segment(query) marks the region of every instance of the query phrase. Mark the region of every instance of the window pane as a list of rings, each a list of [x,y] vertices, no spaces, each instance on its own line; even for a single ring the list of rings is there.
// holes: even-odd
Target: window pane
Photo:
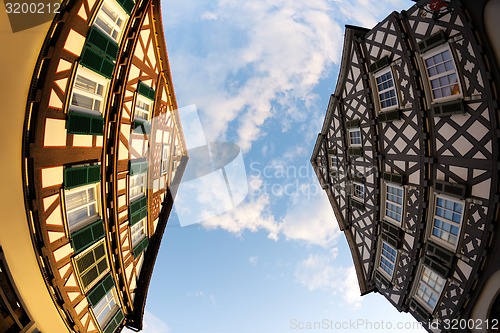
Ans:
[[[460,224],[462,219],[463,203],[444,198],[437,196],[435,202],[433,228],[433,235],[453,245],[456,245],[460,229]]]

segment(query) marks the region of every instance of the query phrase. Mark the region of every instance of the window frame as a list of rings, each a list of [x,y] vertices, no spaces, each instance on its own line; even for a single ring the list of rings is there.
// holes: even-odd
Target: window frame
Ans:
[[[109,290],[101,300],[94,306],[92,306],[92,310],[94,314],[94,316],[100,327],[104,330],[117,311],[120,307],[118,298],[116,293],[115,286]],[[102,322],[98,320],[99,318],[107,308],[109,311],[105,315]],[[112,302],[114,302],[114,306],[110,308],[109,305]],[[102,307],[102,310],[97,308]]]
[[[133,114],[133,121],[141,121],[146,122],[150,120],[152,115],[152,111],[154,110],[154,100],[152,100],[136,92],[136,95],[134,103]],[[147,106],[149,110],[147,110],[140,105],[138,105],[138,103],[142,103]],[[145,114],[148,116],[145,118],[137,114]]]
[[[376,97],[378,109],[379,113],[391,111],[399,108],[399,91],[396,82],[394,72],[391,65],[383,68],[379,70],[373,74],[373,84],[377,92]],[[395,95],[393,96],[396,100],[396,104],[386,107],[382,107],[382,100],[380,95],[389,91],[394,89]],[[379,90],[379,85],[377,79],[386,74],[390,72],[392,83],[393,81],[393,86],[387,89]]]
[[[136,247],[143,239],[147,237],[147,216],[141,220],[133,225],[130,226],[130,238],[132,243],[132,247]],[[139,235],[138,237],[134,239],[134,238],[136,234],[140,234]]]
[[[63,205],[65,224],[69,235],[97,221],[102,218],[101,202],[101,198],[100,183],[93,183],[80,186],[69,189],[62,189],[61,197],[63,198]],[[94,201],[85,203],[84,205],[80,205],[74,208],[68,209],[68,202],[67,198],[68,192],[71,194],[86,191],[90,189],[94,190]],[[87,216],[86,218],[74,223],[70,223],[69,213],[80,209],[84,206],[88,207],[93,204],[96,206],[96,214],[92,216]]]
[[[133,175],[129,175],[128,178],[128,188],[127,192],[129,200],[129,202],[134,201],[135,199],[146,195],[147,185],[147,172],[142,172],[144,173],[140,173]],[[142,184],[136,185],[138,184],[132,185],[133,180],[137,180],[135,179],[142,179]],[[132,195],[132,191],[138,188],[140,189],[142,186],[142,190],[141,190],[137,193]]]
[[[163,143],[162,146],[162,151],[161,168],[161,172],[160,170],[161,175],[165,175],[168,173],[170,166],[170,154],[171,156],[170,147],[171,149],[170,144],[166,143]]]
[[[460,77],[460,73],[456,62],[454,53],[452,48],[449,43],[446,43],[435,47],[425,52],[420,55],[420,59],[421,65],[423,69],[424,75],[426,77],[425,84],[427,95],[431,102],[431,105],[449,101],[463,98],[463,89]],[[433,78],[438,79],[454,73],[457,79],[456,85],[458,85],[459,93],[435,98],[433,93],[432,82]],[[431,76],[428,71],[428,68],[426,64],[426,60],[432,57],[445,52],[449,51],[451,58],[452,64],[455,70],[450,70],[440,73]]]
[[[406,194],[405,187],[399,184],[382,180],[382,197],[381,195],[382,201],[382,218],[389,222],[391,222],[401,228],[403,221],[405,213],[405,200]],[[401,221],[397,221],[397,220],[387,215],[387,204],[388,200],[392,205],[400,206],[401,210]],[[388,199],[387,197],[388,193],[388,187],[392,187],[402,191],[402,203],[400,204]]]
[[[362,147],[362,132],[360,127],[351,127],[353,128],[348,128],[348,131],[349,147]],[[352,143],[352,134],[350,134],[354,132],[359,132],[359,137],[360,143]]]
[[[364,183],[353,181],[352,184],[352,198],[360,202],[364,203],[364,201],[366,194],[366,187]],[[357,192],[357,186],[361,188],[362,190],[362,197],[361,197],[356,194]]]
[[[110,264],[108,256],[105,241],[105,237],[92,245],[84,251],[78,254],[72,258],[73,267],[80,285],[83,291],[86,292],[92,289],[97,283],[101,281],[104,276],[110,271]],[[93,262],[81,272],[78,264],[79,260],[90,252],[95,250],[101,244],[104,248],[104,256],[99,258]],[[106,262],[107,268],[100,273],[87,285],[85,285],[82,279],[82,276],[91,270],[95,266],[96,266],[104,260]]]
[[[381,239],[379,247],[379,252],[377,260],[378,266],[377,265],[377,270],[382,273],[385,277],[389,279],[389,281],[392,281],[394,274],[396,270],[397,266],[396,267],[399,257],[399,252],[397,248],[385,241]],[[386,256],[383,253],[384,248],[384,244],[391,248],[395,253],[394,263]],[[382,258],[386,259],[392,263],[394,267],[393,266],[392,274],[389,274],[382,266]]]
[[[429,221],[433,221],[429,223],[428,232],[428,239],[429,239],[449,250],[455,251],[460,243],[460,236],[462,231],[462,227],[464,220],[464,218],[467,214],[467,208],[466,201],[456,198],[450,196],[445,194],[433,192],[433,196],[434,196],[431,209],[429,211]],[[434,236],[435,220],[437,216],[441,222],[449,224],[450,226],[454,226],[450,223],[455,223],[455,222],[446,218],[436,215],[437,205],[437,200],[441,199],[462,205],[462,211],[460,214],[460,222],[458,222],[458,232],[456,236],[456,241],[454,244],[445,239],[435,235]],[[454,207],[452,213],[455,214]]]
[[[75,74],[72,85],[71,91],[71,95],[68,107],[68,110],[70,110],[82,113],[87,113],[95,115],[103,115],[106,108],[106,98],[109,86],[109,80],[103,76],[99,74],[80,65],[79,65]],[[79,75],[85,79],[102,86],[102,94],[93,93],[79,89],[76,85]],[[93,99],[92,103],[94,106],[97,99],[100,103],[98,110],[90,109],[77,105],[73,105],[74,97],[75,93],[80,95],[84,97]]]
[[[98,28],[110,38],[116,42],[119,43],[123,34],[129,15],[123,9],[119,4],[114,1],[104,1],[98,11],[93,23],[93,27],[94,26]],[[97,23],[98,18],[106,25],[111,28],[111,33],[107,31]],[[104,6],[106,6],[108,10],[112,11],[112,13],[116,14],[117,18],[113,20],[104,9]],[[121,26],[116,23],[117,19],[121,19]],[[114,32],[116,32],[116,36],[112,36]]]
[[[437,306],[445,288],[446,287],[447,279],[443,277],[432,269],[426,265],[422,264],[418,273],[418,278],[415,284],[415,289],[413,293],[413,296],[418,302],[420,304],[432,314]],[[441,290],[439,291],[425,281],[423,281],[423,277],[426,270],[430,271],[432,275],[440,279],[442,282]],[[425,284],[436,296],[437,294],[436,302],[433,306],[420,295],[419,294],[422,284]]]

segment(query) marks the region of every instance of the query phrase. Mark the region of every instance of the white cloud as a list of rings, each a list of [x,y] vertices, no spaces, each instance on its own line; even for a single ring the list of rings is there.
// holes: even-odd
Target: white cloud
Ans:
[[[279,116],[286,128],[293,121],[305,121],[309,109],[317,98],[312,92],[313,88],[339,58],[342,44],[342,29],[332,18],[332,8],[327,0],[315,0],[307,2],[292,2],[284,0],[265,0],[246,2],[231,0],[220,0],[208,10],[204,7],[199,16],[207,23],[197,50],[189,48],[171,51],[171,57],[176,69],[175,73],[177,94],[189,98],[189,103],[195,103],[203,113],[208,135],[212,140],[227,137],[229,126],[234,126],[237,142],[244,150],[248,150],[253,142],[263,135],[262,126],[268,119]]]
[[[295,275],[296,280],[310,290],[321,290],[328,291],[335,295],[341,295],[345,302],[351,306],[356,308],[360,307],[362,301],[355,271],[353,266],[349,267],[335,266],[334,257],[329,257],[323,254],[311,254],[308,258],[299,263],[296,268]]]
[[[324,193],[320,193],[309,198],[307,196],[297,195],[292,202],[291,208],[287,212],[281,225],[281,231],[287,240],[295,240],[304,241],[308,244],[318,245],[327,248],[333,246],[340,233],[333,211]],[[315,188],[320,186],[314,183]]]
[[[142,333],[167,333],[171,332],[171,331],[168,325],[160,318],[154,315],[150,312],[146,310],[144,314],[143,328]],[[132,333],[134,332],[126,328],[124,328],[123,331],[125,333]]]
[[[253,266],[256,266],[258,261],[258,256],[250,256],[248,259],[249,263]]]

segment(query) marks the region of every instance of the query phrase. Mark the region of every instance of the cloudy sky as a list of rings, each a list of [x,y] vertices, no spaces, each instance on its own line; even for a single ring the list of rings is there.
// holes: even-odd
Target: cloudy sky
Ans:
[[[183,212],[191,211],[188,200],[180,199],[169,222],[156,265],[147,301],[144,333],[220,333],[311,332],[334,331],[335,325],[352,324],[342,332],[375,331],[380,322],[413,322],[412,316],[398,313],[379,293],[360,297],[351,257],[345,240],[339,230],[330,206],[315,177],[309,162],[316,137],[321,127],[330,95],[334,90],[338,73],[345,23],[371,28],[392,12],[409,8],[413,2],[406,0],[371,1],[367,0],[259,0],[247,1],[163,0],[162,5],[164,26],[177,100],[184,117],[197,109],[198,114],[192,127],[193,118],[184,118],[187,142],[192,149],[201,142],[231,142],[242,148],[234,167],[246,170],[244,180],[240,176],[229,191],[244,190],[248,194],[242,202],[227,199],[228,189],[206,178],[200,182],[206,190],[198,192],[197,207],[224,206],[223,214],[201,221],[188,222]],[[307,324],[321,323],[320,329],[307,329]],[[409,329],[404,332],[424,332],[419,329]],[[194,131],[197,125],[203,131]]]

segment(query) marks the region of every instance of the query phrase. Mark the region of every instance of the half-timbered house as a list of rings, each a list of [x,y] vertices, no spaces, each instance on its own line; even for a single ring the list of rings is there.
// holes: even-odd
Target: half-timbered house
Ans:
[[[135,330],[141,330],[146,297],[156,257],[179,182],[187,162],[187,152],[175,98],[163,31],[159,0],[65,0],[52,21],[34,28],[3,37],[2,45],[10,45],[10,59],[2,59],[2,66],[13,65],[5,71],[4,81],[12,84],[6,96],[8,113],[3,139],[15,147],[2,154],[5,161],[9,161],[6,177],[10,187],[2,206],[5,213],[0,226],[0,332],[119,332],[125,326]],[[8,19],[1,17],[2,29],[6,32]]]
[[[498,21],[492,13],[500,14],[499,1],[426,1],[417,1],[413,7],[400,13],[394,12],[371,30],[352,26],[346,26],[341,66],[336,88],[330,99],[323,127],[314,147],[311,162],[321,185],[328,197],[351,251],[361,293],[379,292],[400,311],[409,312],[431,332],[451,331],[454,322],[463,331],[487,332],[499,326],[500,255],[499,158],[499,121],[498,94],[500,87]]]

